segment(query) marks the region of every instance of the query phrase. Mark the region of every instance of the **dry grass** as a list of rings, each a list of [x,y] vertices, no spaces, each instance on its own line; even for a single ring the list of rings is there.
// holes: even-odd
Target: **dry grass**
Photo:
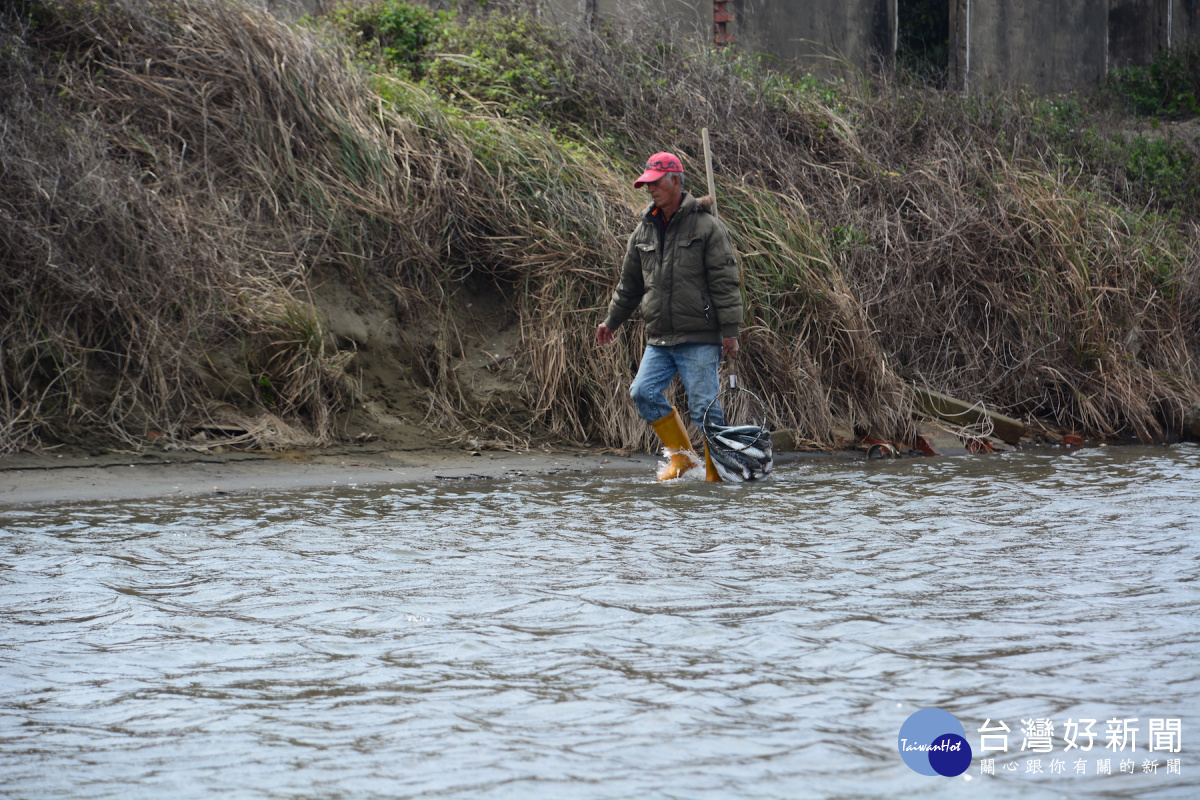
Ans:
[[[1043,123],[1019,117],[1045,106],[1028,98],[961,98],[924,89],[846,84],[839,87],[774,79],[733,56],[654,48],[653,37],[588,39],[573,50],[579,91],[604,113],[583,121],[599,133],[616,129],[642,153],[664,146],[657,120],[671,120],[671,143],[701,175],[700,127],[711,127],[723,213],[738,237],[755,325],[747,336],[748,383],[772,399],[778,419],[827,444],[834,425],[903,439],[911,403],[903,378],[1022,417],[1104,438],[1130,434],[1149,441],[1180,430],[1186,408],[1200,399],[1200,318],[1200,227],[1121,205],[1126,188],[1083,173],[1031,132]],[[1007,106],[1016,120],[986,119]],[[667,80],[667,90],[645,91],[658,77]],[[996,143],[1003,127],[1011,144],[1002,152]]]
[[[746,386],[767,399],[775,422],[822,446],[833,446],[838,427],[903,440],[912,428],[908,379],[1021,416],[1038,415],[1088,434],[1157,436],[1198,399],[1198,237],[1077,185],[1079,180],[955,132],[947,104],[918,132],[890,95],[846,84],[836,94],[781,80],[736,59],[695,48],[673,33],[568,37],[540,28],[575,80],[560,87],[574,115],[551,130],[544,119],[512,119],[489,103],[454,105],[396,76],[356,72],[336,46],[252,10],[211,0],[176,3],[112,0],[103,4],[34,1],[32,21],[6,17],[0,76],[13,97],[0,110],[0,451],[101,431],[133,441],[152,428],[180,438],[199,421],[231,413],[276,420],[256,442],[279,447],[288,429],[328,441],[337,412],[354,401],[353,348],[330,337],[310,287],[331,275],[393,309],[429,394],[430,413],[456,432],[519,447],[540,439],[644,449],[652,440],[625,393],[644,340],[636,320],[611,349],[593,344],[639,198],[627,182],[645,154],[670,147],[701,175],[700,127],[713,129],[719,200],[742,256],[749,315],[739,371]],[[529,413],[519,422],[466,391],[454,296],[467,280],[499,286],[515,308],[521,342],[509,372]],[[236,391],[218,391],[204,365],[221,349],[234,352],[243,379]]]
[[[133,441],[154,428],[175,438],[216,410],[201,369],[210,351],[235,346],[252,380],[270,393],[252,398],[285,415],[303,414],[321,439],[329,434],[328,418],[344,396],[343,356],[326,353],[317,313],[305,297],[306,275],[315,265],[341,258],[329,209],[311,209],[334,193],[313,179],[306,156],[296,129],[309,124],[308,139],[329,135],[326,121],[312,118],[355,94],[336,62],[270,19],[218,5],[118,4],[38,4],[26,41],[4,55],[16,102],[5,106],[0,148],[3,161],[2,300],[4,451],[48,438],[103,431]],[[286,63],[300,76],[326,76],[324,85],[289,79]],[[277,103],[295,102],[285,115]]]

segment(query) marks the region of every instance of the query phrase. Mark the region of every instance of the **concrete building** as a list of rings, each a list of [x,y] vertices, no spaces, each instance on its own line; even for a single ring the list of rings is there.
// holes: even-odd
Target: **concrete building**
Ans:
[[[847,66],[857,69],[888,68],[896,43],[896,0],[727,0],[723,4],[734,20],[726,25],[735,44],[775,56],[785,63],[812,69],[837,69]],[[651,16],[665,18],[703,37],[712,38],[714,30],[714,0],[541,0],[540,13],[560,23],[576,23],[592,9],[597,20]]]
[[[829,71],[844,66],[871,71],[886,70],[894,64],[898,46],[910,21],[920,14],[923,22],[944,12],[944,67],[951,87],[964,90],[999,85],[1025,85],[1037,91],[1052,92],[1099,85],[1109,68],[1150,63],[1160,50],[1178,45],[1190,36],[1200,36],[1200,0],[944,0],[944,4],[927,0],[728,0],[723,4],[734,16],[725,26],[737,45],[773,55],[786,64]],[[587,12],[602,20],[641,14],[663,15],[707,38],[713,35],[713,0],[540,0],[540,12],[558,21],[577,25]]]
[[[950,85],[960,89],[999,84],[1023,84],[1038,91],[1049,92],[1097,86],[1110,68],[1148,64],[1163,49],[1179,45],[1190,36],[1200,35],[1200,0],[1006,0],[997,3],[984,0],[950,0]]]

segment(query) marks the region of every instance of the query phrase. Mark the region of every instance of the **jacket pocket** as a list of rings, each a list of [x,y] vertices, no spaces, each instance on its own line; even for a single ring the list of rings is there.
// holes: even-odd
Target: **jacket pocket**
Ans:
[[[653,279],[658,263],[658,255],[656,243],[636,243],[635,245],[639,253],[641,264],[644,283],[647,287],[653,285]]]
[[[683,238],[679,241],[678,248],[678,264],[690,273],[697,273],[703,269],[704,249],[704,237]]]

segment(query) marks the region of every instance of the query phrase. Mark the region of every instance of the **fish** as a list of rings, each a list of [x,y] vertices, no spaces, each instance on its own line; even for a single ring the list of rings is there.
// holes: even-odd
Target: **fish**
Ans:
[[[729,437],[742,438],[761,438],[770,436],[769,430],[760,425],[724,426],[707,425],[705,427],[707,432],[711,434],[717,434]]]
[[[769,455],[761,459],[752,458],[733,450],[724,449],[721,445],[716,447],[710,447],[710,454],[713,459],[714,465],[723,465],[740,476],[737,480],[744,481],[753,481],[765,476],[770,472],[772,462]]]
[[[770,433],[757,426],[740,426],[745,430],[719,428],[714,426],[708,426],[705,430],[706,437],[720,437],[743,446],[751,446],[760,449],[765,449],[770,446],[771,439]]]
[[[721,435],[729,435],[758,434],[763,430],[762,426],[754,425],[730,426],[708,426]]]
[[[765,425],[719,425],[705,424],[702,429],[709,444],[709,450],[715,468],[723,480],[735,482],[753,481],[770,473],[772,466],[772,441],[770,432]]]
[[[735,442],[720,435],[716,435],[715,439],[730,449],[762,462],[767,458],[766,453],[752,444],[746,444]]]
[[[723,482],[730,483],[744,482],[746,479],[742,472],[734,472],[722,464],[714,460],[713,466],[719,476]]]
[[[734,457],[727,453],[714,448],[710,448],[710,454],[719,472],[729,471],[733,475],[732,482],[751,480],[754,471],[750,466],[740,462]],[[722,474],[723,480],[727,477]]]

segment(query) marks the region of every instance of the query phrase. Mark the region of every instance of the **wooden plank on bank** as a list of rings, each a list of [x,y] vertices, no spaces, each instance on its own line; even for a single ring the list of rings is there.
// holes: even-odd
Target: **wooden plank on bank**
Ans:
[[[994,436],[1010,444],[1017,445],[1025,432],[1025,427],[1020,421],[986,409],[979,403],[971,404],[931,390],[913,386],[918,405],[928,414],[957,425],[975,425],[989,422],[992,426]]]

